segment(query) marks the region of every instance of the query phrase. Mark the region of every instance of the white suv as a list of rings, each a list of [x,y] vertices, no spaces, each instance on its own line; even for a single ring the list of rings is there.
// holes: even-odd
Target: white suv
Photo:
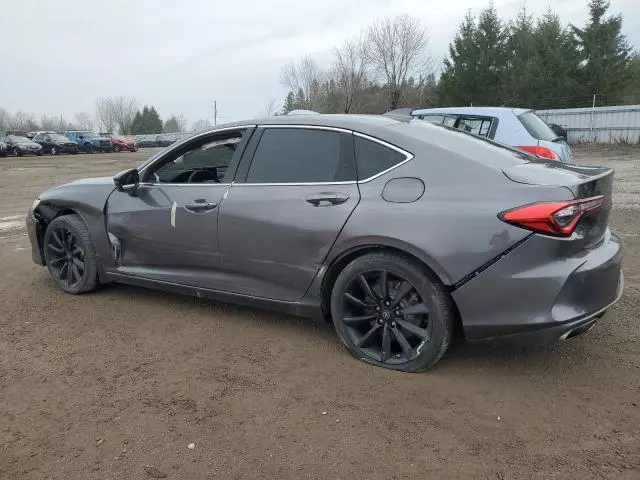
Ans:
[[[417,109],[411,112],[412,117],[463,130],[470,133],[488,138],[548,160],[558,160],[564,163],[574,163],[570,147],[563,138],[556,135],[546,123],[531,110],[516,108],[494,107],[447,107],[445,108]]]

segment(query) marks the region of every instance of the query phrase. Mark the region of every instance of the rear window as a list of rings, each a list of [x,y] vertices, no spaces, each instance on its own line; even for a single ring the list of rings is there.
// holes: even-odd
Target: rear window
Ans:
[[[545,122],[533,112],[526,112],[517,117],[529,133],[536,139],[546,141],[552,141],[558,137]]]

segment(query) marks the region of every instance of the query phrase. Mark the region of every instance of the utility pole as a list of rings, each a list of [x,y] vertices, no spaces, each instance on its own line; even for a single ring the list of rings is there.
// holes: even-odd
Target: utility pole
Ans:
[[[217,124],[217,102],[218,101],[214,100],[214,126],[218,125]]]

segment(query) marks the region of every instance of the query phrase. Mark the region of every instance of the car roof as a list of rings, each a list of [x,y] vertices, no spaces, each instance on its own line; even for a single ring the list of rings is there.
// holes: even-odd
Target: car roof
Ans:
[[[209,130],[214,131],[221,128],[248,125],[297,125],[322,126],[347,129],[366,133],[367,130],[373,130],[404,122],[390,117],[379,115],[337,114],[298,114],[294,115],[283,115],[266,117],[220,125]]]
[[[439,114],[444,114],[448,113],[453,114],[478,115],[494,116],[498,117],[508,113],[512,113],[517,116],[530,111],[529,109],[505,107],[486,107],[447,107],[435,108],[419,109],[413,110],[412,115]]]

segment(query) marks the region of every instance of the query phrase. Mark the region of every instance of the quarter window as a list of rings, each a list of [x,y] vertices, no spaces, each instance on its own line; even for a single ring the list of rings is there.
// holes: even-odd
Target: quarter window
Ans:
[[[476,135],[488,137],[492,122],[492,118],[466,117],[460,117],[457,129],[458,128],[462,130]]]
[[[354,181],[355,177],[352,159],[341,154],[342,150],[343,134],[334,131],[294,128],[266,128],[263,133],[255,152],[246,179],[246,183],[320,183],[342,181]]]
[[[354,142],[358,176],[359,180],[364,180],[380,173],[400,163],[407,159],[405,155],[395,150],[373,141],[358,136],[354,136]]]

